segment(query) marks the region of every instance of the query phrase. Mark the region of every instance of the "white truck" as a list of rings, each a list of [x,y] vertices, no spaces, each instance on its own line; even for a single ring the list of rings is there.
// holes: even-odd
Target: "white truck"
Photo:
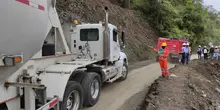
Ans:
[[[0,31],[1,35],[0,46],[0,110],[46,110],[50,109],[63,110],[79,110],[84,106],[92,106],[96,104],[99,98],[101,87],[104,82],[113,82],[117,80],[124,80],[127,78],[128,70],[128,60],[126,54],[121,51],[119,40],[117,27],[108,23],[108,15],[107,8],[105,8],[106,15],[104,24],[103,22],[95,24],[71,24],[70,34],[71,40],[70,46],[68,46],[56,9],[56,0],[0,0]],[[123,33],[121,39],[124,45],[124,35]]]

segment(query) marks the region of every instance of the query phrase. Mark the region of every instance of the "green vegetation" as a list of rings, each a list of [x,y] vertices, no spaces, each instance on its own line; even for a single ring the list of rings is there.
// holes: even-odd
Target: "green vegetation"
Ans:
[[[194,44],[206,44],[206,46],[208,42],[213,42],[217,44],[220,44],[220,13],[215,11],[212,11],[212,7],[204,7],[202,1],[203,0],[131,0],[133,8],[142,12],[146,19],[154,29],[158,32],[158,36],[163,36],[175,38],[181,37],[185,37],[189,38],[193,45]]]

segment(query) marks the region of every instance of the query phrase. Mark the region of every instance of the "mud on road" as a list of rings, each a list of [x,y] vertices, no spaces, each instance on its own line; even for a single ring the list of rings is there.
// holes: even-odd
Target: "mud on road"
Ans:
[[[146,96],[145,101],[135,110],[216,110],[220,103],[220,68],[219,64],[216,63],[206,62],[198,60],[192,60],[189,65],[177,65],[174,69],[173,67],[170,71],[172,75],[173,76],[168,79],[164,78],[160,78],[156,80],[155,81],[149,88],[149,90]]]

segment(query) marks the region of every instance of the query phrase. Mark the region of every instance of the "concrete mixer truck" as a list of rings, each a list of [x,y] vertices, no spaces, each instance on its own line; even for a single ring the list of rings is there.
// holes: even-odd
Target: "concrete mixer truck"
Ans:
[[[96,104],[99,99],[102,83],[107,82],[111,83],[117,80],[123,81],[127,78],[128,70],[128,60],[126,55],[121,48],[125,41],[124,32],[120,32],[116,26],[108,23],[108,9],[105,8],[106,17],[105,18],[105,22],[101,22],[94,24],[82,24],[72,23],[68,32],[70,36],[65,35],[56,10],[56,0],[0,0],[0,32],[1,36],[0,45],[0,110],[47,110],[51,109],[60,110],[79,110],[84,106],[92,106]],[[65,40],[69,36],[71,40]],[[118,38],[120,33],[122,37]]]

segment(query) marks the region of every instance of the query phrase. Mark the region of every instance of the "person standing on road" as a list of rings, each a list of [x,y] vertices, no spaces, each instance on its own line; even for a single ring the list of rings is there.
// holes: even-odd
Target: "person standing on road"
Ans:
[[[214,56],[218,62],[219,53],[219,49],[218,46],[215,46],[214,55]]]
[[[185,52],[185,62],[184,60],[185,64],[188,64],[189,60],[189,56],[190,52],[189,47],[189,43],[186,43]]]
[[[181,60],[182,64],[185,64],[185,50],[186,46],[185,48],[186,44],[187,43],[183,43],[182,46],[182,56]]]
[[[202,51],[202,49],[200,45],[199,46],[198,50],[197,48],[198,59],[201,59]]]
[[[166,45],[165,41],[163,44],[162,42],[161,48],[158,50],[154,48],[151,46],[150,46],[154,52],[155,51],[159,56],[159,62],[161,69],[163,78],[164,77],[166,77],[164,76],[169,77],[170,75],[170,74],[168,70],[168,63],[167,59],[169,54],[168,50],[166,50],[167,43]]]
[[[210,59],[213,60],[214,58],[214,49],[215,51],[213,44],[210,49]]]
[[[192,59],[191,58],[192,52],[190,44],[188,42],[189,48],[189,56],[188,60]]]
[[[206,46],[204,46],[203,51],[204,59],[207,60],[208,60],[208,50]]]

